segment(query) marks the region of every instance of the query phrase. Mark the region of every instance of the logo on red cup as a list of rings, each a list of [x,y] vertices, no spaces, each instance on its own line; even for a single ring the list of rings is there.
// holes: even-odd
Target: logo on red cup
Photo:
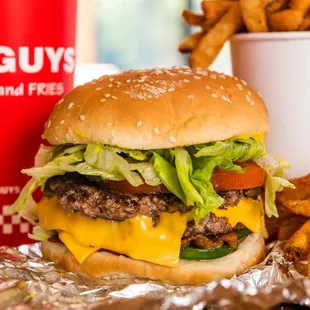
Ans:
[[[45,122],[55,105],[63,95],[73,87],[73,77],[75,62],[75,45],[77,0],[68,1],[58,0],[44,2],[37,0],[33,0],[31,5],[25,0],[0,0],[0,18],[2,26],[0,34],[0,139],[1,143],[0,164],[0,245],[9,245],[14,246],[31,242],[27,235],[31,230],[31,225],[16,214],[10,216],[10,207],[29,178],[21,173],[21,169],[32,167],[34,163],[34,158],[40,144]]]

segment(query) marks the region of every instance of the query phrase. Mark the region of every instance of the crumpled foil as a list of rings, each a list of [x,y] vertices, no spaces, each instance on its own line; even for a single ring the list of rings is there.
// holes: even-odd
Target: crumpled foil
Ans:
[[[195,310],[212,309],[292,309],[296,307],[300,309],[310,307],[310,282],[305,276],[307,267],[306,262],[295,265],[284,258],[282,249],[283,243],[276,242],[269,245],[269,253],[265,260],[260,264],[251,268],[243,274],[232,278],[197,286],[176,286],[140,279],[126,279],[115,276],[95,279],[58,269],[53,263],[42,261],[39,243],[12,248],[4,246],[0,247],[0,309],[16,309],[21,310],[34,309],[152,309],[164,310],[169,309],[191,309]]]

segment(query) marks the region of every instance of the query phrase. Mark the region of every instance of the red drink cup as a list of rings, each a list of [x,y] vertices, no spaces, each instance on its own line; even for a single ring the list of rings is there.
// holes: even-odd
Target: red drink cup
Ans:
[[[30,225],[16,215],[8,215],[9,206],[14,202],[23,186],[29,178],[19,172],[24,168],[32,167],[34,163],[34,157],[42,141],[41,136],[45,122],[57,101],[69,90],[73,87],[73,78],[75,59],[76,18],[77,0],[55,0],[51,1],[31,0],[0,0],[0,18],[1,22],[0,41],[0,138],[1,144],[0,163],[0,245],[14,246],[30,242],[27,234],[32,231]]]

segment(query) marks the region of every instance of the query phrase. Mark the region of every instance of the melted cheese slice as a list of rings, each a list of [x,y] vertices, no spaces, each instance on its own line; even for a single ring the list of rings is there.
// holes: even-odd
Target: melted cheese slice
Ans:
[[[216,209],[211,211],[218,217],[227,217],[229,224],[233,227],[240,222],[250,230],[255,233],[261,232],[262,226],[261,228],[262,222],[261,218],[262,216],[263,206],[262,202],[258,200],[246,199],[241,199],[238,205],[234,207],[230,207],[226,209]]]
[[[58,231],[59,237],[75,257],[79,263],[83,263],[91,254],[102,248],[119,253],[127,255],[132,258],[146,261],[170,267],[174,267],[178,266],[181,241],[182,236],[191,217],[191,213],[181,215],[179,212],[171,213],[164,213],[160,216],[160,220],[156,227],[153,227],[150,217],[140,215],[123,221],[114,221],[102,219],[91,219],[65,210],[60,206],[55,198],[49,199],[43,198],[38,206],[38,214],[40,226],[45,229]],[[239,222],[243,224],[249,229],[254,232],[260,232],[262,223],[261,219],[263,206],[261,202],[248,199],[242,199],[236,207],[232,207],[225,209],[217,209],[212,211],[217,217],[227,217],[229,223],[234,226]]]
[[[45,229],[59,231],[59,237],[81,264],[92,253],[101,248],[127,255],[133,258],[147,261],[161,265],[172,267],[177,267],[179,260],[179,254],[181,243],[181,238],[186,228],[187,223],[189,219],[189,214],[171,213],[165,213],[161,215],[159,223],[154,228],[151,218],[146,216],[141,215],[122,221],[114,221],[102,219],[93,219],[85,217],[63,209],[57,202],[56,198],[48,199],[44,198],[40,203],[38,207],[38,214],[40,226]]]

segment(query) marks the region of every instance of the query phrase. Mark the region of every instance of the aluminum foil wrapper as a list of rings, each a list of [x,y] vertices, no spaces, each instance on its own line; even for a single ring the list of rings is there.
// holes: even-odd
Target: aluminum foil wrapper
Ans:
[[[0,247],[0,309],[117,309],[156,309],[160,310],[173,309],[191,309],[195,310],[210,309],[292,309],[296,307],[301,309],[310,307],[310,281],[305,277],[306,264],[295,265],[284,258],[281,241],[269,245],[269,253],[264,262],[233,278],[198,286],[173,286],[141,279],[126,279],[115,276],[95,279],[64,271],[57,268],[54,263],[42,261],[39,243],[31,245],[24,245],[17,248],[12,248],[4,246]]]

